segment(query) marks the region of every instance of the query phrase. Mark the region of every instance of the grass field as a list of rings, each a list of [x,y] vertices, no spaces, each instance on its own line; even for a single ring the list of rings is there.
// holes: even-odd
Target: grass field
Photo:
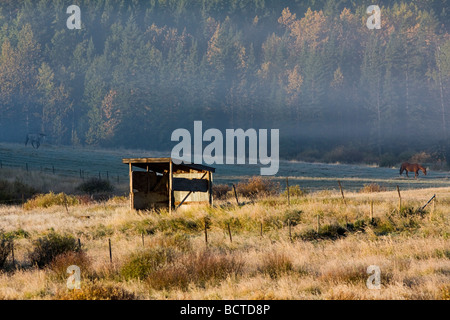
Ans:
[[[0,228],[7,237],[14,240],[14,265],[9,253],[0,273],[0,299],[353,299],[450,299],[450,257],[449,236],[450,188],[402,190],[402,209],[398,211],[398,195],[396,191],[364,193],[360,192],[346,192],[346,205],[338,191],[328,190],[311,192],[303,196],[293,196],[289,206],[283,194],[252,199],[241,199],[241,206],[236,206],[233,198],[215,201],[214,208],[204,206],[194,207],[173,213],[130,211],[126,197],[116,197],[104,202],[87,201],[82,204],[67,202],[63,205],[54,204],[47,207],[34,203],[27,206],[0,206]],[[40,267],[31,262],[39,243],[48,234],[56,234],[81,243],[81,251],[73,250],[59,255]],[[68,290],[66,268],[71,265],[79,265],[81,272],[81,289]],[[381,290],[367,289],[367,268],[371,265],[378,265],[381,271]],[[436,193],[436,203],[431,202],[423,211],[418,210]],[[373,200],[373,221],[369,217]],[[110,260],[109,240],[111,241],[112,264]],[[205,239],[205,223],[207,227],[207,243]]]
[[[13,175],[19,169],[21,178],[25,180],[41,181],[38,177],[48,180],[48,176],[55,174],[58,178],[75,183],[80,183],[82,177],[86,179],[93,177],[109,178],[112,183],[119,185],[126,185],[128,181],[128,167],[122,163],[122,158],[133,157],[170,157],[170,152],[163,153],[140,150],[113,150],[60,146],[54,146],[45,144],[37,150],[20,144],[2,143],[0,147],[0,170],[12,169]],[[375,182],[390,190],[394,190],[398,184],[401,189],[412,189],[450,187],[450,172],[434,170],[433,166],[429,167],[427,177],[420,173],[419,179],[414,179],[412,174],[408,179],[404,174],[399,177],[399,167],[390,168],[362,165],[311,163],[281,160],[278,175],[269,178],[285,187],[285,176],[293,183],[313,191],[328,189],[338,189],[337,180],[341,181],[345,189],[352,191],[358,190],[367,184]],[[214,176],[215,183],[236,183],[243,179],[260,174],[260,168],[256,165],[213,165],[216,169]],[[55,190],[61,183],[55,179],[56,185],[51,187]],[[33,175],[30,180],[27,175]],[[47,189],[51,189],[47,184]]]

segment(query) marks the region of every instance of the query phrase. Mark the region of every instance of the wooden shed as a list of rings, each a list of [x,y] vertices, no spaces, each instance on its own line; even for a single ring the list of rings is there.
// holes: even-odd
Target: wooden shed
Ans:
[[[143,210],[168,208],[169,212],[182,206],[193,204],[213,204],[212,185],[214,168],[202,165],[181,163],[182,164],[175,164],[172,158],[135,158],[131,159],[123,159],[123,163],[129,165],[130,191],[130,206],[132,209]]]

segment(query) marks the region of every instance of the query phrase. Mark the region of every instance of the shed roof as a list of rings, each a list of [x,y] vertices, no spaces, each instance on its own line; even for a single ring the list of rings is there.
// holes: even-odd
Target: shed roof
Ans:
[[[179,164],[175,164],[174,160],[178,162],[182,160],[171,158],[126,158],[121,160],[125,164],[130,164],[139,168],[152,170],[152,171],[162,173],[169,170],[169,165],[171,161],[173,164],[173,171],[181,171],[190,172],[191,170],[200,171],[204,171],[215,172],[215,168],[203,165],[197,164],[187,163],[183,162]]]

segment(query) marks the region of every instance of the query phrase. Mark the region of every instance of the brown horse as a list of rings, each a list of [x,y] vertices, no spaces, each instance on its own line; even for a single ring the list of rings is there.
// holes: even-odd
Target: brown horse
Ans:
[[[402,175],[403,171],[406,171],[406,176],[409,177],[408,174],[410,171],[415,173],[415,178],[417,178],[419,170],[421,170],[426,176],[426,168],[418,164],[411,164],[407,162],[403,162],[400,169],[400,175]]]

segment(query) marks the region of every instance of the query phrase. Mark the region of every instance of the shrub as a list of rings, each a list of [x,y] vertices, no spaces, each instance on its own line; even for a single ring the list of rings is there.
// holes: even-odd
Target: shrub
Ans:
[[[204,287],[207,282],[216,281],[216,282],[224,280],[231,275],[235,276],[241,274],[244,263],[239,259],[234,256],[221,253],[214,253],[206,250],[195,254],[185,254],[171,264],[167,265],[153,273],[148,277],[147,282],[150,287],[159,290],[167,290],[175,288],[185,290],[187,290],[190,283]]]
[[[413,155],[412,155],[408,161],[411,163],[425,163],[433,161],[433,156],[425,152],[421,152]]]
[[[130,255],[122,267],[120,272],[122,276],[126,279],[144,279],[154,272],[173,260],[174,253],[172,249],[159,248],[157,249],[152,249],[142,252],[134,253]]]
[[[299,185],[292,185],[294,186],[289,186],[289,196],[296,197],[302,197],[306,195],[307,193],[306,191],[301,189]],[[285,196],[287,196],[287,190],[285,190],[284,193]]]
[[[220,184],[216,185],[213,185],[213,195],[215,199],[226,199],[227,197],[228,192],[232,189],[229,185],[225,184]]]
[[[379,192],[383,192],[387,190],[386,188],[375,183],[370,183],[372,184],[365,184],[364,187],[359,190],[360,193],[370,193]]]
[[[22,194],[24,199],[28,199],[32,197],[38,191],[32,187],[25,184],[19,180],[16,179],[13,183],[9,182],[5,180],[0,180],[0,204],[4,203],[7,204],[20,204],[22,201]]]
[[[279,189],[279,183],[276,183],[268,179],[265,179],[259,176],[256,176],[251,178],[244,182],[239,182],[236,186],[236,191],[240,194],[245,197],[255,197],[271,195],[278,193]]]
[[[35,196],[24,204],[24,210],[30,210],[36,208],[46,208],[54,206],[74,206],[79,204],[77,197],[67,195],[63,193],[56,194],[52,192],[49,193],[37,195]]]
[[[416,215],[423,216],[427,213],[421,208],[416,208],[408,206],[402,206],[400,210],[400,215],[403,217],[418,216]]]
[[[33,251],[29,252],[28,256],[32,264],[36,265],[40,268],[44,267],[51,263],[57,256],[69,252],[77,252],[81,251],[75,238],[70,235],[61,235],[53,231],[42,237],[37,239],[33,241],[34,248]]]
[[[5,234],[3,230],[0,230],[0,271],[4,268],[6,261],[11,251],[12,245],[12,238],[6,234]]]
[[[94,194],[101,193],[110,193],[114,191],[114,188],[111,183],[107,180],[100,179],[96,178],[92,178],[79,185],[76,189],[78,191],[92,195]]]
[[[282,253],[274,252],[270,252],[264,256],[263,263],[258,269],[261,272],[268,275],[273,279],[277,278],[281,275],[293,270],[293,265],[291,259],[286,254]]]
[[[97,282],[83,282],[80,289],[76,289],[66,292],[61,292],[55,295],[55,299],[60,300],[135,300],[136,298],[135,294],[115,285],[103,285]]]
[[[302,211],[300,210],[291,209],[286,212],[285,213],[283,219],[283,223],[286,224],[290,221],[291,225],[294,226],[295,226],[300,223]]]
[[[68,277],[67,268],[72,265],[75,265],[79,267],[82,275],[89,274],[91,265],[91,261],[85,252],[79,251],[81,252],[75,252],[71,251],[61,254],[57,255],[51,262],[48,267],[52,272],[56,279],[61,280],[66,280]]]
[[[324,239],[329,239],[334,240],[338,238],[346,236],[346,232],[347,230],[339,225],[335,224],[331,225],[324,225],[319,228],[319,232],[316,231],[311,229],[304,232],[300,234],[295,236],[297,239],[297,237],[305,241],[310,241]]]
[[[353,223],[348,223],[347,225],[347,229],[352,232],[361,231],[365,231],[366,223],[364,220],[358,220]]]

